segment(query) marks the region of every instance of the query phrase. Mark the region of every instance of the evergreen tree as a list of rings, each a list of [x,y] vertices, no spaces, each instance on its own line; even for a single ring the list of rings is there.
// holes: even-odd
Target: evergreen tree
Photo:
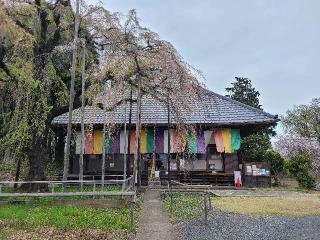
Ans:
[[[242,142],[240,152],[245,161],[251,162],[252,161],[263,161],[265,154],[271,147],[270,135],[276,135],[272,127],[270,128],[261,130],[257,132],[249,134],[248,136],[242,138]],[[236,81],[230,84],[233,86],[226,88],[227,95],[226,96],[232,99],[248,105],[257,109],[262,110],[259,99],[260,93],[253,87],[250,79],[241,77],[235,77]]]
[[[240,102],[259,109],[262,110],[259,100],[260,93],[253,87],[250,79],[246,78],[239,77],[235,77],[236,81],[232,83],[231,82],[232,87],[225,88],[228,93],[226,96],[232,99],[236,100]]]

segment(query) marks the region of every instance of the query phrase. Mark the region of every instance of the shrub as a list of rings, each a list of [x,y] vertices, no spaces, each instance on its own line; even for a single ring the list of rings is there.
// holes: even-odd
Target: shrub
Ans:
[[[291,157],[288,165],[290,173],[296,178],[299,183],[300,186],[303,187],[310,188],[313,183],[315,182],[315,178],[312,172],[312,158],[307,154],[300,154],[292,157]]]
[[[263,161],[264,156],[266,152],[270,149],[271,149],[271,144],[269,138],[266,134],[256,133],[257,134],[252,134],[247,136],[242,139],[240,152],[247,162],[259,162]]]
[[[285,170],[285,160],[278,152],[272,151],[267,151],[265,155],[264,156],[265,161],[267,161],[270,165],[270,172],[273,179],[274,179],[275,185],[279,185],[280,181],[280,178],[283,174]]]

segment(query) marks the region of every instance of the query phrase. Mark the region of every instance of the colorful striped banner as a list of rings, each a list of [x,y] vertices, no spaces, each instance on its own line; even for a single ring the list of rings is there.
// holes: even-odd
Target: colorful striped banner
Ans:
[[[140,140],[140,146],[141,152],[142,154],[147,153],[147,131],[146,129],[142,129],[141,131]]]
[[[198,129],[195,136],[190,132],[187,133],[183,130],[170,130],[170,143],[171,153],[179,153],[184,152],[186,146],[188,143],[188,153],[205,153],[207,145],[216,143],[217,152],[231,153],[240,149],[241,144],[240,129],[226,129],[218,129],[214,132],[209,130],[205,131]],[[141,130],[141,153],[153,153],[154,151],[159,154],[168,153],[168,131],[163,128],[157,128],[155,131],[154,128],[149,128]],[[101,130],[95,130],[92,132],[85,131],[85,135],[84,154],[102,154],[103,148],[102,142],[103,134]],[[124,145],[126,138],[123,131],[118,130],[110,135],[107,129],[105,143],[105,147],[106,153],[124,153]],[[136,150],[136,144],[135,129],[130,132],[130,153],[134,154]],[[76,138],[76,154],[80,154],[80,143],[81,133],[77,131]]]
[[[118,154],[119,152],[120,154],[120,130],[117,130],[113,133],[112,138],[112,142],[111,149],[112,153]]]
[[[222,136],[224,148],[224,152],[227,153],[232,153],[231,136],[231,129],[222,129]]]
[[[164,142],[163,140],[164,144],[163,142],[164,146],[164,150],[163,153],[168,153],[168,130],[164,130]]]
[[[154,151],[154,141],[155,143],[154,129],[152,128],[148,128],[147,131],[147,152],[149,153],[153,153]]]
[[[127,154],[128,150],[129,149],[124,149],[126,141],[127,141],[127,145],[128,143],[128,131],[127,129],[126,134],[127,132],[126,137],[124,131],[121,131],[120,136],[120,153],[123,154],[126,152]],[[128,145],[125,146],[128,147]]]
[[[93,143],[93,133],[89,131],[86,131],[85,134],[85,154],[93,154],[94,150]]]
[[[231,138],[232,150],[234,151],[239,150],[241,145],[241,141],[240,130],[238,129],[232,129],[231,132]]]
[[[204,131],[205,145],[205,146],[209,146],[207,145],[210,144],[214,142],[213,133],[212,135],[213,131]]]
[[[191,132],[189,132],[188,137],[189,154],[190,153],[197,153],[197,143],[196,136]]]
[[[198,153],[202,153],[200,154],[206,153],[206,149],[205,142],[204,132],[202,130],[198,130],[197,133],[197,147]]]
[[[101,130],[94,130],[93,139],[93,143],[94,149],[93,154],[102,154],[103,148],[103,135]]]
[[[159,153],[164,153],[164,129],[156,129],[155,145],[155,149],[156,153],[161,154]]]
[[[218,129],[220,130],[217,130],[213,132],[213,136],[215,141],[217,152],[221,152],[220,153],[224,152],[224,147],[222,135],[222,130]]]
[[[136,132],[135,130],[131,130],[130,133],[130,154],[135,154],[136,148]]]
[[[107,154],[111,154],[112,152],[112,138],[111,133],[107,130],[105,134],[105,153]]]
[[[177,130],[173,130],[171,133],[171,144],[172,142],[171,149],[171,153],[175,153],[179,152],[179,140],[177,136],[178,134]]]

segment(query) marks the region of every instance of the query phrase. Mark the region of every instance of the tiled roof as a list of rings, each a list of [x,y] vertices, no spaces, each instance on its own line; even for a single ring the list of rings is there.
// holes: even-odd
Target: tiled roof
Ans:
[[[205,90],[198,100],[193,101],[192,106],[192,111],[183,113],[184,122],[188,124],[202,124],[225,125],[268,124],[274,123],[278,121],[278,117],[265,112],[220,95],[210,91]],[[142,100],[142,110],[141,114],[142,124],[166,124],[168,120],[168,114],[166,104],[160,102],[148,96],[144,96]],[[97,107],[87,106],[85,108],[85,124],[92,123],[99,124],[103,124],[103,110]],[[123,104],[115,108],[114,113],[108,112],[106,115],[107,121],[113,122],[119,124],[124,124],[125,109],[125,105]],[[66,125],[68,122],[68,112],[54,118],[52,122],[53,125]],[[73,111],[73,124],[80,124],[81,120],[81,109],[79,108]],[[132,122],[134,125],[136,118],[136,104],[134,101],[132,111]],[[129,103],[127,103],[126,114],[127,123],[128,122],[129,114]],[[174,123],[174,117],[172,113],[172,123]]]

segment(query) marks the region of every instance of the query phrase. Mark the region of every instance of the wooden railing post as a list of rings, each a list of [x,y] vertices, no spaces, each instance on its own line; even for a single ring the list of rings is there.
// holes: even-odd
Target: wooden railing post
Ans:
[[[208,208],[207,204],[208,200],[208,196],[206,192],[205,191],[204,198],[204,217],[205,225],[209,224],[208,223]]]
[[[134,209],[135,199],[135,195],[133,195],[131,196],[130,207],[130,228],[131,232],[134,232]]]

